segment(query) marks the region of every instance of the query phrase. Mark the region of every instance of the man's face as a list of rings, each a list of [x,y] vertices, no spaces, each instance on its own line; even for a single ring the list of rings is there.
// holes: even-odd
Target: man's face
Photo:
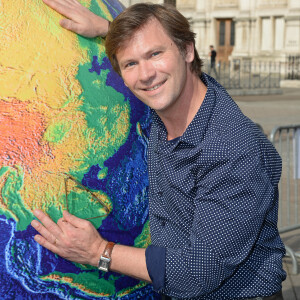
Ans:
[[[183,55],[165,31],[159,21],[153,18],[140,28],[124,46],[118,50],[116,55],[120,68],[122,77],[125,83],[132,92],[144,103],[160,113],[172,112],[176,107],[176,103],[180,102],[184,99],[187,75],[191,73],[190,64],[194,58],[194,49],[192,45],[187,45],[186,55]]]

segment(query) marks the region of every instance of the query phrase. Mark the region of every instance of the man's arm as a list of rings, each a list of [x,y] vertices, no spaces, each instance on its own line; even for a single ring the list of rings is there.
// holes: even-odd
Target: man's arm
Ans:
[[[91,37],[89,38],[100,36],[104,37],[107,34],[109,26],[109,21],[101,17],[96,15],[83,6],[76,0],[43,0],[44,3],[57,12],[66,17],[65,19],[60,20],[60,25],[64,28],[86,37]]]
[[[42,246],[64,258],[71,261],[83,264],[87,264],[98,267],[98,263],[101,255],[107,243],[101,236],[90,222],[76,217],[65,211],[62,218],[58,220],[57,224],[50,219],[47,215],[40,210],[35,210],[34,214],[42,223],[42,224],[36,220],[32,221],[31,225],[41,234],[34,237],[35,241]],[[112,258],[110,266],[110,270],[139,279],[144,281],[151,282],[146,265],[145,249],[132,247],[121,245],[115,245],[112,252]]]
[[[166,259],[165,286],[164,293],[170,296],[181,298],[190,298],[203,296],[214,291],[233,275],[238,269],[250,256],[261,231],[267,213],[274,204],[274,187],[265,171],[259,155],[255,150],[251,151],[237,152],[234,147],[225,150],[226,144],[222,147],[216,146],[213,150],[218,160],[213,160],[210,155],[207,160],[201,160],[201,167],[197,176],[197,192],[194,200],[195,210],[193,216],[193,224],[190,230],[190,244],[178,249],[166,248]],[[268,277],[267,270],[259,275]],[[180,198],[180,193],[172,195]],[[230,142],[227,147],[231,147]]]

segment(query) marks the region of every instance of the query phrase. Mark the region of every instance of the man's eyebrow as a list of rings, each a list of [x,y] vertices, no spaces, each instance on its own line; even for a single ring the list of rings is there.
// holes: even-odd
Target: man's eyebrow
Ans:
[[[149,49],[149,50],[142,54],[142,57],[148,57],[153,53],[159,51],[163,51],[165,49],[165,45],[156,45],[158,46],[154,46]],[[121,66],[124,66],[130,62],[135,62],[138,60],[136,59],[132,57],[133,58],[127,58],[122,61],[119,62],[120,67]]]
[[[158,46],[154,46],[148,50],[145,54],[148,54],[149,55],[153,53],[154,52],[161,51],[165,49],[165,45],[156,45]]]
[[[120,62],[119,63],[120,67],[124,67],[125,66],[129,63],[131,62],[135,62],[136,60],[132,58],[133,59],[129,58],[124,60]]]
[[[148,51],[146,51],[143,55],[143,56],[148,57],[152,54],[156,52],[160,52],[164,50],[166,48],[165,45],[158,45],[156,46],[151,47]]]

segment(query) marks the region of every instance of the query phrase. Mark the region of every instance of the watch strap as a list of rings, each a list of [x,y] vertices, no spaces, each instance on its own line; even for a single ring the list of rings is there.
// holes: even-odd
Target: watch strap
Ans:
[[[111,256],[113,248],[115,245],[115,243],[113,242],[108,242],[106,245],[106,246],[102,255],[103,256],[107,258],[111,259]]]
[[[109,267],[111,262],[111,256],[113,248],[115,244],[114,242],[108,242],[105,247],[104,251],[101,256],[99,261],[98,268],[98,269],[102,271],[107,272],[109,271]]]

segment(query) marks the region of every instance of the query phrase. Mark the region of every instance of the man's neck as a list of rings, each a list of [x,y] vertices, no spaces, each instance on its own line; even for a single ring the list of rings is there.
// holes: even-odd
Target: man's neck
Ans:
[[[157,111],[157,113],[166,127],[168,134],[168,140],[171,140],[180,136],[184,133],[187,128],[194,118],[202,103],[204,99],[207,89],[205,85],[196,74],[192,73],[187,80],[187,85],[182,93],[181,97],[182,99],[177,104],[172,111],[170,111],[166,114]]]

